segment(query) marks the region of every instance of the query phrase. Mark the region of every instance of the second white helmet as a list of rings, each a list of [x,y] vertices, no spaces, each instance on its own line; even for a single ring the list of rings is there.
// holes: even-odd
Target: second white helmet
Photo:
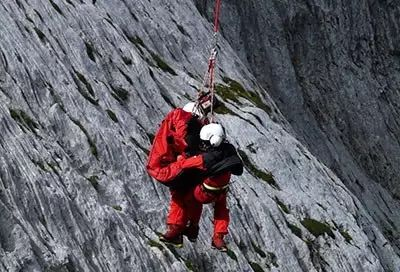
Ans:
[[[209,141],[210,145],[216,147],[220,145],[225,138],[225,133],[223,127],[219,124],[212,123],[212,124],[205,125],[201,130],[200,133],[200,139],[204,141]]]
[[[204,115],[196,104],[195,102],[188,102],[183,108],[184,111],[191,113],[199,117],[199,118],[203,118],[204,116]]]

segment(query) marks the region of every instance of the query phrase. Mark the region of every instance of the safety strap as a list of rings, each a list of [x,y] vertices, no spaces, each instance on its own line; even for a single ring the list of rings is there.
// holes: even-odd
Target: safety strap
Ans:
[[[215,72],[218,49],[218,40],[219,24],[219,20],[221,8],[221,4],[222,0],[216,0],[214,11],[214,25],[213,42],[213,46],[208,62],[208,68],[206,72],[203,80],[203,84],[198,94],[198,100],[197,105],[199,108],[200,100],[205,94],[210,96],[211,107],[210,114],[210,122],[212,123],[214,119],[214,103],[215,81]]]
[[[229,187],[229,184],[226,185],[221,187],[215,187],[208,185],[205,183],[201,184],[205,187],[204,188],[210,191],[220,191],[224,190]]]

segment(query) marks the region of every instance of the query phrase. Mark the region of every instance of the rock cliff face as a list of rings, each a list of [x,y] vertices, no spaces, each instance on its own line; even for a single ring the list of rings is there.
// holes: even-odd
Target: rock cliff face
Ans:
[[[158,242],[157,232],[163,231],[169,196],[168,190],[150,179],[144,167],[151,140],[163,116],[173,107],[182,105],[194,96],[205,68],[210,46],[211,25],[207,19],[211,2],[174,1],[19,0],[0,2],[0,271],[348,271],[400,271],[399,242],[400,215],[399,202],[392,197],[398,195],[399,159],[398,126],[399,48],[399,5],[394,1],[344,3],[320,3],[295,1],[224,1],[223,12],[218,94],[225,104],[217,118],[226,126],[230,141],[237,146],[246,166],[244,176],[233,179],[229,199],[231,218],[228,255],[210,250],[212,207],[205,208],[198,242],[191,245],[187,240],[183,249],[173,250]]]
[[[300,137],[317,156],[340,176],[361,197],[364,185],[362,180],[366,179],[350,173],[358,167],[369,177],[390,191],[394,197],[399,198],[399,124],[399,108],[400,66],[399,57],[400,5],[392,1],[359,1],[351,4],[340,1],[321,1],[317,3],[310,1],[260,1],[231,1],[225,4],[224,15],[222,21],[224,35],[259,81],[274,98],[282,111]],[[204,13],[213,6],[213,1],[198,1],[197,6]]]
[[[372,212],[384,203],[399,200],[399,171],[400,167],[399,144],[399,108],[400,66],[399,57],[400,5],[392,1],[358,1],[350,3],[342,1],[267,1],[231,1],[224,3],[224,16],[221,17],[223,34],[258,81],[272,96],[302,142],[307,145],[308,149],[338,175],[346,185]],[[197,7],[204,14],[209,15],[214,1],[197,1]],[[373,200],[377,190],[384,196]],[[390,197],[381,186],[390,192]]]

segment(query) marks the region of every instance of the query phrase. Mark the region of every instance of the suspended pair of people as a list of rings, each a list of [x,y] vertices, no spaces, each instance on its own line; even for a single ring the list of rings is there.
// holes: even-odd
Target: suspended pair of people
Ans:
[[[164,118],[156,135],[149,155],[147,167],[148,173],[158,181],[169,187],[171,195],[169,211],[167,218],[167,231],[160,236],[160,240],[178,247],[183,246],[183,236],[187,237],[191,242],[195,242],[199,233],[199,225],[203,204],[214,203],[214,233],[212,239],[212,247],[225,252],[227,248],[223,237],[228,234],[229,214],[226,198],[231,175],[241,175],[243,171],[243,165],[234,147],[226,141],[223,127],[219,124],[209,123],[206,117],[211,107],[209,96],[207,100],[203,98],[199,103],[190,102],[182,108],[174,109]]]

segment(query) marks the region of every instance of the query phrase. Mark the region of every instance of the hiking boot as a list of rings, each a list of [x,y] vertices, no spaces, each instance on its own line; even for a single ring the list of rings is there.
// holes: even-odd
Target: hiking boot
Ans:
[[[216,235],[215,233],[212,239],[212,247],[222,252],[227,252],[228,250],[228,249],[224,240],[224,234],[220,233],[217,233]]]
[[[186,227],[183,232],[183,235],[187,237],[189,241],[194,243],[197,240],[199,232],[199,226],[197,225],[190,225]]]
[[[183,246],[183,240],[182,231],[182,227],[178,225],[168,225],[168,229],[166,233],[160,235],[159,240],[167,244],[170,244],[178,248],[184,247]]]

